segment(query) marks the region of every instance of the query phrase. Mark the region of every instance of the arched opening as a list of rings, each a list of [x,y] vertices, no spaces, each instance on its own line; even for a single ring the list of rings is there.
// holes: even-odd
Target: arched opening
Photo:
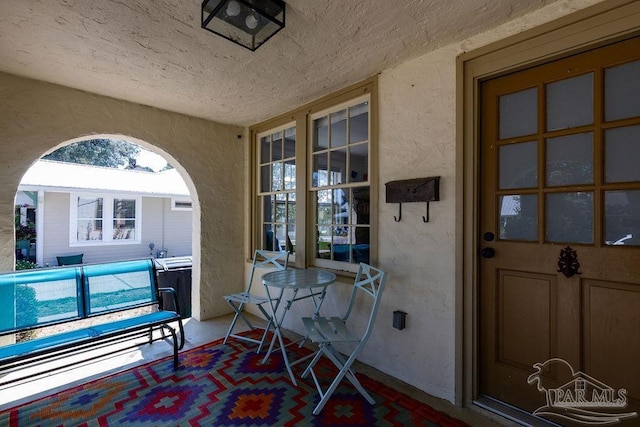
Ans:
[[[182,258],[181,268],[189,270],[188,292],[183,305],[184,314],[190,318],[192,295],[197,295],[198,289],[192,289],[192,267],[198,268],[192,257],[199,256],[200,241],[199,228],[199,206],[194,184],[186,171],[172,155],[147,142],[133,137],[121,135],[100,134],[77,138],[58,144],[33,163],[20,182],[15,197],[16,247],[16,269],[47,267],[69,264],[116,261],[149,257],[157,260]],[[99,152],[101,147],[89,145],[88,141],[118,141],[135,149],[118,153],[101,152],[84,154],[80,149],[65,156],[51,156],[63,148],[85,146]],[[110,155],[125,159],[102,162],[97,157]],[[25,237],[29,230],[33,231],[25,245],[18,237]]]

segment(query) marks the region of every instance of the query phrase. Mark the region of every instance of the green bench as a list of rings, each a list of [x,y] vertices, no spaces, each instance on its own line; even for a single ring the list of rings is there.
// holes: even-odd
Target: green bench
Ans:
[[[108,321],[90,326],[22,342],[0,346],[0,374],[13,372],[34,364],[60,360],[54,367],[32,375],[38,375],[72,365],[78,361],[64,365],[62,360],[72,354],[81,354],[97,347],[104,347],[106,352],[108,346],[142,337],[149,343],[161,339],[168,339],[167,331],[172,339],[174,369],[179,366],[178,352],[184,346],[184,330],[175,290],[171,288],[158,288],[152,259],[137,260],[15,271],[0,274],[0,336],[22,334],[48,326],[106,315],[125,310],[153,305],[158,306],[158,310],[122,320]],[[0,382],[5,384],[27,378],[27,377]],[[141,344],[139,338],[137,343],[127,348]],[[100,352],[100,357],[108,353]]]

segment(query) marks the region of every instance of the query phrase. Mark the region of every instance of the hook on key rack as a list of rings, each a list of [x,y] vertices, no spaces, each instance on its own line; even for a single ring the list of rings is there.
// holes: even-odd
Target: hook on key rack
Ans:
[[[400,222],[402,217],[402,203],[399,203],[399,215],[398,217],[394,216],[394,221],[396,222]]]
[[[426,178],[422,178],[394,181],[386,183],[386,203],[399,203],[399,215],[394,217],[394,222],[400,222],[402,218],[402,203],[411,202],[426,202],[426,216],[422,216],[423,223],[429,223],[429,202],[439,200],[439,183],[440,177],[430,177]]]

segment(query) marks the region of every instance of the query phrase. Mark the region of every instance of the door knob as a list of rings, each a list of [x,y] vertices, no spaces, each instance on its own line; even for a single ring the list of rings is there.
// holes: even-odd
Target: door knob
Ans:
[[[484,247],[481,251],[481,256],[484,258],[493,258],[495,255],[495,251],[493,248],[489,247],[485,248]]]

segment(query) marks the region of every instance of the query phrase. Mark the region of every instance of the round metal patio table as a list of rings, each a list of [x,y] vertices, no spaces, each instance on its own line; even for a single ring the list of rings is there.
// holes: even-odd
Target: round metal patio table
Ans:
[[[263,360],[264,364],[274,349],[275,341],[278,340],[285,364],[293,384],[297,385],[291,367],[307,358],[302,358],[293,363],[289,362],[281,330],[284,319],[294,301],[311,298],[314,306],[314,318],[318,314],[326,293],[327,287],[336,281],[336,274],[327,271],[311,269],[289,269],[267,273],[261,277],[269,299],[274,327],[274,333],[269,348]],[[277,315],[279,307],[282,302],[286,302],[279,318]],[[309,291],[301,296],[297,296],[300,289]],[[288,297],[284,300],[285,290],[293,291],[287,293]],[[270,294],[274,291],[279,294],[274,297]],[[304,344],[306,337],[301,340],[300,347]]]

